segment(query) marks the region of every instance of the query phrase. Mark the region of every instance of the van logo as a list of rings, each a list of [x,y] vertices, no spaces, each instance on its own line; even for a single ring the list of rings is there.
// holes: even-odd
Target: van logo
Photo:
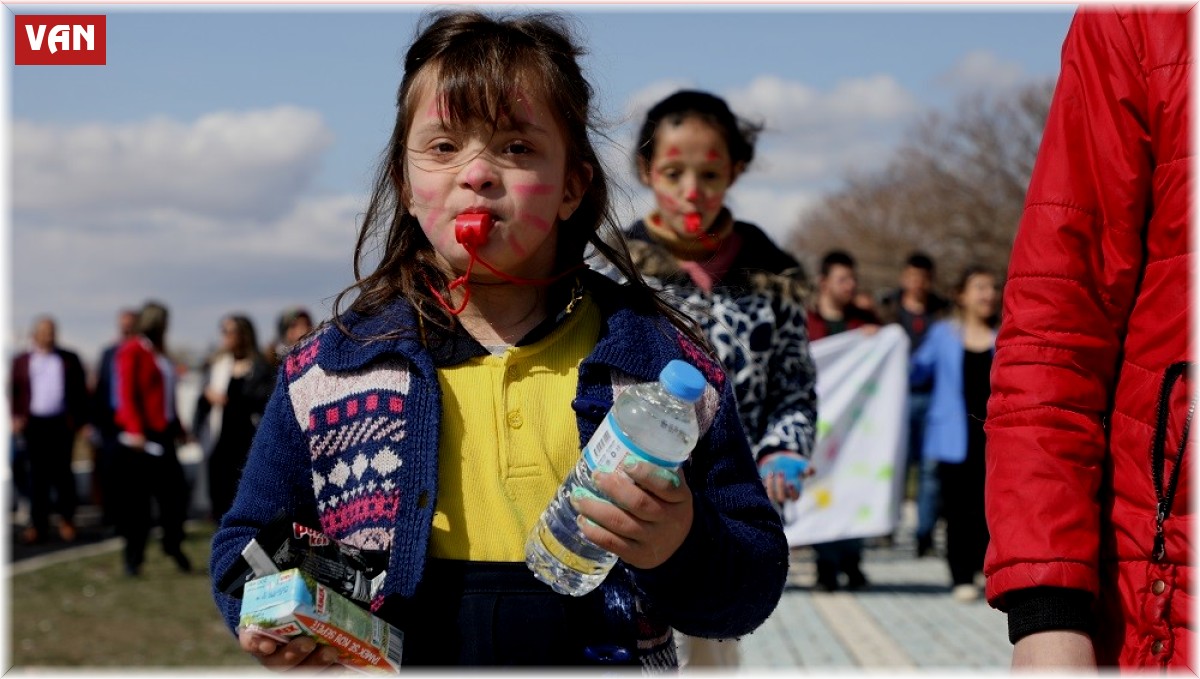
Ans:
[[[14,15],[15,22],[14,41],[16,65],[106,65],[106,15]]]

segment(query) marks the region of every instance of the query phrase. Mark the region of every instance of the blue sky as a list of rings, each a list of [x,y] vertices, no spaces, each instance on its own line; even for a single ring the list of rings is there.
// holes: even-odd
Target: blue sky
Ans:
[[[302,303],[324,318],[333,295],[348,283],[356,217],[390,128],[402,57],[424,6],[270,7],[39,6],[8,4],[15,13],[102,13],[108,15],[107,67],[8,67],[11,120],[11,342],[23,343],[34,314],[49,311],[59,319],[61,339],[91,359],[112,336],[115,311],[154,296],[173,310],[171,343],[200,351],[216,342],[218,318],[234,309],[251,313],[263,341],[273,334],[273,318],[282,307]],[[732,211],[784,239],[806,206],[837,187],[847,172],[879,168],[915,120],[931,110],[949,110],[957,98],[976,91],[1002,93],[1026,83],[1053,78],[1074,5],[1003,5],[678,7],[578,4],[537,7],[570,13],[589,54],[584,61],[609,135],[601,153],[624,190],[618,208],[627,220],[647,209],[649,193],[630,181],[629,147],[644,108],[682,85],[725,95],[736,112],[767,125],[756,162],[730,194]]]

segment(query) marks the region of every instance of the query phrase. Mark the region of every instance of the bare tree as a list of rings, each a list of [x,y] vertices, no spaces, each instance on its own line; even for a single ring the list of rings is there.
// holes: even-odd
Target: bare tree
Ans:
[[[908,251],[923,250],[937,261],[943,289],[964,266],[975,262],[990,266],[1003,278],[1053,91],[1053,81],[1045,81],[1004,94],[977,94],[960,100],[951,116],[931,113],[919,122],[883,170],[847,178],[843,187],[801,215],[788,245],[814,272],[823,252],[837,247],[853,254],[859,262],[861,287],[877,292],[894,285]]]

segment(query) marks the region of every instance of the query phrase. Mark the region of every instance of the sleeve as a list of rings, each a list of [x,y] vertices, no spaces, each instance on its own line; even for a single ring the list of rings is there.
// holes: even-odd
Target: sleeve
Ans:
[[[988,601],[1007,611],[1006,595],[1017,589],[1046,586],[1097,592],[1101,512],[1100,495],[1106,449],[1104,421],[1111,400],[1121,343],[1144,257],[1143,230],[1150,192],[1151,158],[1145,111],[1145,83],[1133,47],[1117,13],[1078,11],[1064,43],[1061,73],[1053,99],[1012,254],[997,345],[987,423],[986,509],[991,539],[986,561]]]
[[[939,323],[931,327],[927,335],[910,358],[909,365],[909,382],[910,388],[924,387],[932,382],[935,364],[941,348],[940,335],[943,331],[944,325]]]
[[[115,368],[118,390],[118,401],[115,417],[119,430],[135,434],[145,434],[146,428],[142,415],[142,410],[138,406],[139,400],[139,387],[142,381],[139,374],[138,353],[131,345],[125,344],[116,351]]]
[[[693,494],[694,516],[691,531],[679,549],[665,563],[653,569],[631,569],[638,585],[671,626],[688,635],[712,638],[734,638],[751,632],[765,621],[781,599],[788,568],[788,547],[779,516],[770,503],[760,479],[738,416],[730,382],[725,380],[720,406],[709,432],[702,438],[684,470]]]
[[[191,428],[192,435],[200,439],[207,429],[207,419],[211,410],[211,404],[205,394],[205,391],[208,387],[210,379],[210,368],[205,370],[200,383],[200,388],[193,413]]]
[[[27,415],[25,404],[26,398],[24,394],[25,388],[22,382],[27,380],[26,376],[22,372],[22,366],[21,364],[24,359],[23,355],[19,355],[12,360],[9,377],[10,414],[14,417],[18,417]]]
[[[768,409],[767,429],[764,436],[752,446],[756,460],[775,451],[791,451],[806,457],[810,457],[815,437],[815,425],[817,418],[816,371],[809,345],[804,307],[798,302],[780,297],[775,303],[777,318],[785,319],[777,325],[775,341],[770,360],[766,398]]]
[[[223,517],[219,528],[213,537],[209,571],[212,575],[214,599],[230,630],[236,632],[240,611],[241,600],[222,591],[218,585],[238,563],[241,552],[261,528],[277,517],[286,516],[309,525],[317,525],[317,513],[311,478],[311,463],[308,446],[295,415],[280,370],[280,375],[252,444],[232,507]]]
[[[251,412],[261,414],[264,410],[272,392],[272,388],[275,372],[265,360],[259,360],[252,371],[253,379],[248,383],[246,395],[251,405]]]
[[[77,429],[87,424],[91,421],[89,409],[89,396],[86,373],[81,360],[78,355],[72,352],[67,352],[64,356],[67,367],[66,371],[68,402],[72,427]]]

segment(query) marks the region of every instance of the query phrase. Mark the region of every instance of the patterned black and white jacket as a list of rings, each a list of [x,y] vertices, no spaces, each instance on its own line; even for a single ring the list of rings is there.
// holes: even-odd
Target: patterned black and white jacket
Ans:
[[[810,352],[806,324],[804,273],[796,260],[776,246],[763,231],[751,223],[735,221],[734,232],[740,236],[741,246],[728,270],[710,293],[697,286],[666,248],[653,241],[643,221],[637,221],[624,233],[635,265],[648,281],[668,294],[668,300],[700,323],[731,379],[739,407],[739,414],[757,460],[781,449],[809,456],[813,447],[816,419],[815,368]],[[619,281],[619,272],[607,262],[596,268]]]

